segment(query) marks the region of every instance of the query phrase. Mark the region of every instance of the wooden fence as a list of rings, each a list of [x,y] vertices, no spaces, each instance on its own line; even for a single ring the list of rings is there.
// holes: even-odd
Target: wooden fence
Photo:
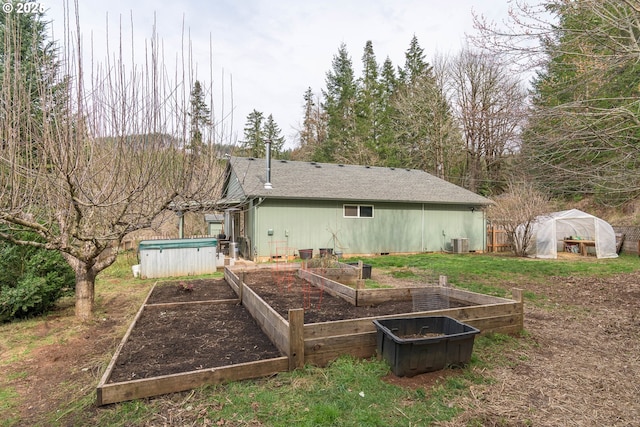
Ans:
[[[506,230],[503,227],[490,224],[487,227],[487,252],[508,252],[512,250],[512,245],[510,244]]]
[[[636,226],[612,226],[615,232],[624,236],[624,239],[622,243],[622,252],[629,253],[637,253],[640,257],[640,227]]]

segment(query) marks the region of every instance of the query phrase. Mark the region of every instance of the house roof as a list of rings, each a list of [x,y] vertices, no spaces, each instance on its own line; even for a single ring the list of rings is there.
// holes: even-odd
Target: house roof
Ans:
[[[488,205],[493,203],[486,198],[420,170],[396,168],[278,160],[271,160],[271,189],[265,189],[266,173],[266,159],[238,157],[230,157],[228,167],[232,170],[228,179],[237,179],[244,197],[258,197],[296,199],[312,199],[362,201],[382,201],[480,205]],[[241,196],[226,193],[227,198]],[[227,191],[231,188],[227,182]]]

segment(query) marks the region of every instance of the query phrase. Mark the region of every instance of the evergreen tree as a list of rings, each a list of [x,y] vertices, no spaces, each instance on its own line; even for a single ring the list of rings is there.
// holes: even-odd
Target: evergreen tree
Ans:
[[[445,64],[441,63],[436,72],[417,81],[411,90],[404,90],[399,92],[395,100],[397,115],[393,123],[398,143],[396,151],[396,158],[402,166],[421,169],[444,179],[452,179],[451,172],[459,168],[462,146],[461,137],[445,87],[447,81]]]
[[[388,56],[382,66],[379,79],[380,95],[380,113],[378,119],[378,126],[379,132],[378,136],[377,153],[381,165],[397,167],[402,166],[399,160],[400,157],[397,152],[396,135],[393,124],[398,115],[394,100],[398,91],[399,83],[398,78],[395,71],[395,67]]]
[[[205,144],[203,137],[203,132],[206,128],[206,127],[211,125],[210,115],[210,111],[204,98],[204,93],[200,81],[196,80],[191,92],[190,103],[190,142],[189,147],[192,151],[192,153],[197,154],[201,152]]]
[[[47,36],[47,25],[42,11],[27,14],[9,13],[0,13],[0,80],[2,84],[1,96],[3,105],[0,109],[0,114],[4,116],[13,116],[13,120],[20,123],[19,139],[23,140],[36,138],[42,134],[42,109],[55,104],[54,110],[65,111],[67,79],[59,77],[60,64],[57,59],[57,50],[54,42],[50,41]],[[16,0],[10,0],[15,9]],[[49,115],[54,120],[55,116]]]
[[[431,138],[435,116],[442,113],[435,108],[437,101],[436,97],[437,91],[431,67],[426,60],[424,51],[420,46],[415,34],[405,55],[405,66],[398,70],[398,80],[393,98],[393,115],[391,121],[391,125],[394,131],[392,140],[387,150],[392,160],[390,164],[394,166],[413,167],[434,172],[438,162],[432,158],[432,152],[433,142]]]
[[[356,116],[355,109],[357,88],[352,63],[345,44],[341,44],[337,55],[334,56],[332,63],[332,70],[326,74],[326,88],[323,92],[324,102],[323,108],[327,116],[327,140],[313,156],[317,159],[323,161],[333,161],[343,158],[347,155],[356,135]]]
[[[299,140],[301,147],[312,146],[315,140],[314,136],[313,113],[316,106],[314,99],[314,95],[311,87],[308,87],[303,96],[304,101],[304,105],[303,109],[304,113],[303,122],[303,126],[299,134]]]
[[[311,88],[305,93],[304,124],[300,136],[300,147],[295,154],[299,158],[318,161],[380,165],[384,166],[413,167],[428,170],[442,176],[454,168],[459,156],[460,135],[456,127],[443,83],[439,84],[434,79],[433,69],[426,60],[423,50],[414,36],[406,53],[404,67],[397,70],[388,56],[381,67],[377,64],[372,42],[366,42],[362,57],[363,71],[360,78],[355,79],[352,64],[344,44],[333,58],[331,71],[327,73],[322,114],[316,112]]]
[[[302,128],[299,132],[299,147],[293,151],[292,157],[298,160],[313,161],[322,161],[321,156],[313,157],[317,154],[321,153],[321,146],[326,141],[327,131],[326,115],[323,110],[317,97],[309,86],[304,95],[303,115],[304,115]]]
[[[247,121],[244,130],[244,139],[242,142],[242,148],[246,155],[258,158],[265,156],[265,138],[263,125],[264,117],[263,113],[254,109],[247,117]]]
[[[380,131],[379,127],[380,117],[382,113],[381,96],[381,84],[379,80],[379,73],[378,66],[373,49],[373,43],[367,40],[362,58],[363,68],[362,76],[357,82],[356,107],[356,134],[354,140],[354,146],[350,153],[355,157],[346,159],[349,163],[368,164],[379,164],[377,155]]]
[[[399,85],[399,80],[396,74],[394,66],[390,58],[388,56],[384,62],[381,69],[380,75],[381,95],[386,105],[397,90]]]
[[[284,152],[284,147],[285,137],[281,135],[281,131],[279,127],[273,118],[271,113],[267,118],[263,126],[262,134],[266,140],[271,140],[271,146],[272,154],[274,157],[278,157]]]
[[[281,135],[281,130],[273,118],[272,113],[265,119],[264,114],[254,109],[247,117],[247,121],[244,130],[244,138],[241,145],[244,155],[258,158],[266,156],[266,140],[271,141],[271,145],[272,155],[279,158],[284,152],[285,137]]]
[[[424,49],[419,44],[417,37],[414,35],[410,41],[410,45],[405,54],[405,63],[404,67],[399,69],[399,79],[406,88],[410,88],[420,83],[420,81],[431,76],[432,68],[426,60],[425,58]]]

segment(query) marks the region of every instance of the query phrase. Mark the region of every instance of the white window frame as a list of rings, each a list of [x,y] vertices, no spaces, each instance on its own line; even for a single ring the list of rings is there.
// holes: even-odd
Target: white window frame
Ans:
[[[353,219],[357,218],[366,219],[370,219],[374,218],[375,212],[374,205],[360,204],[343,204],[343,218],[349,218]],[[346,215],[346,208],[349,207],[356,207],[357,209],[357,214],[356,216]],[[361,208],[364,207],[371,208],[371,216],[361,216]]]

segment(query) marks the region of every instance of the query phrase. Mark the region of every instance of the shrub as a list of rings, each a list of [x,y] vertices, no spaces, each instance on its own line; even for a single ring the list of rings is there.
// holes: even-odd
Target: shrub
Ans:
[[[488,209],[488,218],[492,223],[503,227],[506,232],[514,253],[518,256],[526,256],[530,248],[533,235],[533,226],[538,216],[548,212],[550,207],[549,197],[536,188],[529,182],[510,183],[506,192],[494,199],[495,204]]]
[[[0,242],[0,322],[4,322],[19,318],[29,317],[42,314],[50,310],[59,298],[73,293],[75,279],[73,271],[59,253],[33,247],[15,245],[7,242]]]
[[[0,289],[0,321],[8,321],[17,318],[24,317],[30,314],[37,314],[46,310],[46,293],[43,289],[47,286],[45,278],[27,277],[18,283],[16,287],[4,286]]]

